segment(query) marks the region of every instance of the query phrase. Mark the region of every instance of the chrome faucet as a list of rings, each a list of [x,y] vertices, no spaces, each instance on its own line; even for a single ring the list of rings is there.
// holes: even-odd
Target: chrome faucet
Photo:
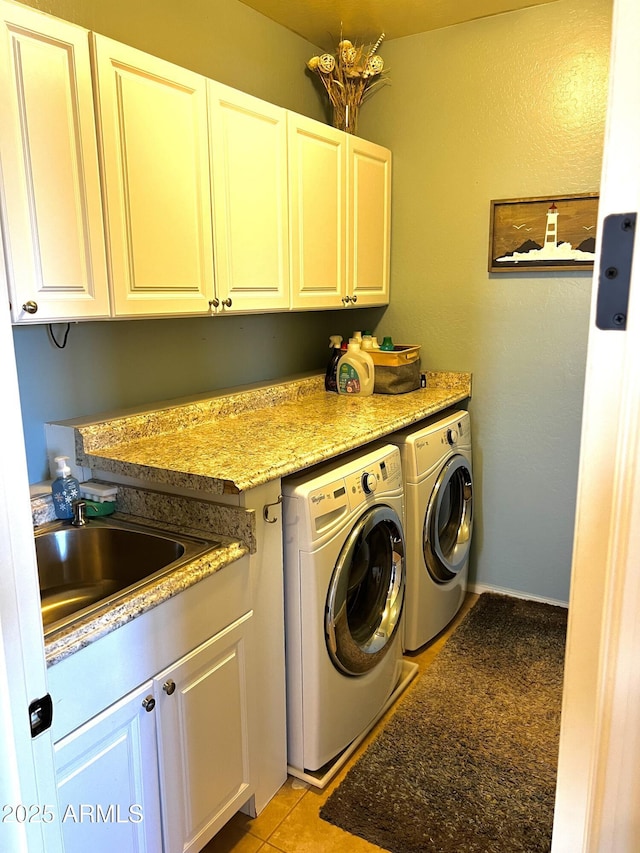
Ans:
[[[88,521],[86,517],[86,502],[83,500],[77,500],[72,503],[73,511],[73,518],[71,522],[72,526],[79,527],[86,525]]]

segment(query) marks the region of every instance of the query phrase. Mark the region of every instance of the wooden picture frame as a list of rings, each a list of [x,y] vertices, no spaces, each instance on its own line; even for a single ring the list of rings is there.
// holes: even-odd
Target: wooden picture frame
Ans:
[[[592,270],[595,258],[595,242],[599,195],[594,193],[513,199],[492,200],[490,218],[489,261],[488,270],[493,273],[506,272]]]

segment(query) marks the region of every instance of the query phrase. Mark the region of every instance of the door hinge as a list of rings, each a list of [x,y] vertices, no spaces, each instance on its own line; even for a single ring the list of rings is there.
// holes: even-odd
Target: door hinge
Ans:
[[[29,711],[31,735],[33,739],[42,732],[48,729],[52,725],[53,709],[53,704],[50,694],[46,695],[33,701],[29,706]]]
[[[603,330],[617,330],[622,331],[626,329],[631,273],[637,214],[632,212],[622,214],[612,214],[604,218],[601,247],[596,314],[596,326]]]

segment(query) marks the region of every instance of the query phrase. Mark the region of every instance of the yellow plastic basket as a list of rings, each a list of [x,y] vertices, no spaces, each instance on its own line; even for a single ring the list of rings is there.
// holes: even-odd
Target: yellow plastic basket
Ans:
[[[408,364],[417,361],[420,357],[420,345],[399,345],[394,347],[394,351],[374,350],[366,350],[373,357],[374,365],[391,366],[398,366]]]

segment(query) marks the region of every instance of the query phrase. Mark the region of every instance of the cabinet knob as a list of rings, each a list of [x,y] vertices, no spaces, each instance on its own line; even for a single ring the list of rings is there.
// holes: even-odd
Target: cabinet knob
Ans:
[[[163,690],[167,695],[171,695],[175,692],[176,686],[175,682],[171,679],[168,679],[163,685]]]
[[[22,305],[22,309],[26,312],[30,314],[36,314],[38,310],[38,306],[36,302],[32,300],[28,300],[27,302]]]
[[[209,301],[209,305],[210,309],[215,309],[219,308],[220,302],[218,298],[214,298],[214,299]]]
[[[348,296],[344,296],[342,299],[343,304],[346,305],[351,301],[351,297],[347,295]]]
[[[232,305],[232,300],[229,296],[227,299],[222,300],[221,304],[225,307],[231,307]]]
[[[351,299],[354,304],[357,303],[358,298],[357,295],[354,295]]]
[[[142,707],[146,710],[144,711],[150,712],[154,710],[155,706],[155,700],[153,696],[149,694],[142,702]]]

